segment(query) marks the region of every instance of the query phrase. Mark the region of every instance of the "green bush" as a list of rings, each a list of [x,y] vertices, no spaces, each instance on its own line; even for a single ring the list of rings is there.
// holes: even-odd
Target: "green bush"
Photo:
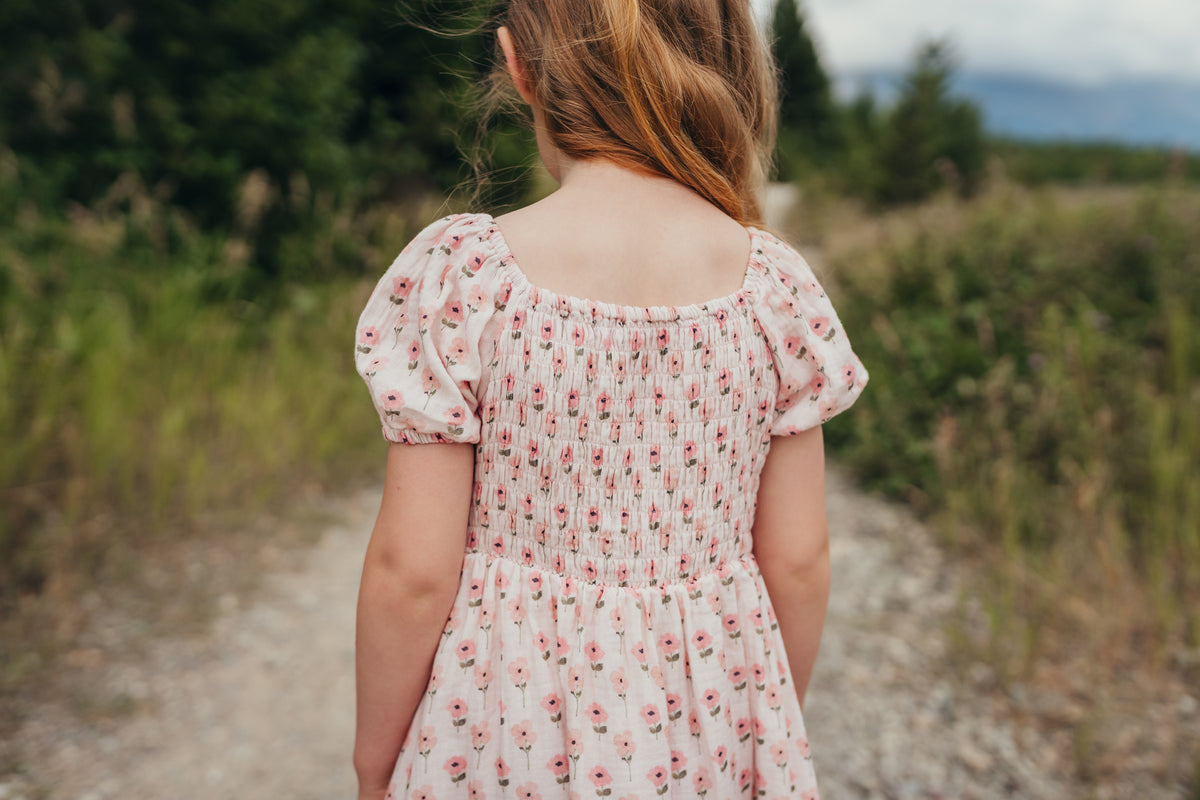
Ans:
[[[1196,642],[1200,635],[1200,516],[1200,414],[1200,331],[1194,313],[1200,306],[1200,194],[1149,190],[1136,204],[1098,202],[1070,210],[1048,196],[1011,192],[979,204],[961,227],[930,223],[873,255],[862,252],[841,260],[839,307],[872,380],[856,412],[830,424],[830,441],[873,487],[914,500],[938,518],[948,542],[976,551],[995,552],[1052,582],[1057,602],[1070,595],[1103,606],[1116,578],[1130,578],[1121,595],[1134,607],[1140,595],[1149,598],[1140,627]]]

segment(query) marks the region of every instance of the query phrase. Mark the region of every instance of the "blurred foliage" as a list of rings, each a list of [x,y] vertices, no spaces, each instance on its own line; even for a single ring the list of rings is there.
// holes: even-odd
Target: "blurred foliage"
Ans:
[[[1200,332],[1194,312],[1200,305],[1200,193],[1149,189],[1138,201],[1068,203],[1014,189],[985,200],[953,225],[943,213],[880,249],[840,258],[838,308],[871,375],[871,386],[854,411],[829,425],[830,442],[868,485],[914,502],[940,519],[947,541],[967,550],[1000,551],[1015,570],[1004,575],[1020,624],[1036,628],[1046,616],[1030,610],[1037,601],[1062,608],[1067,596],[1099,610],[1100,628],[1125,619],[1131,628],[1122,635],[1156,632],[1151,638],[1200,642],[1200,485],[1194,479],[1200,468]],[[1146,653],[1126,639],[1115,650],[1123,654]],[[1022,568],[1042,578],[1032,582],[1014,576]],[[1022,641],[1001,630],[998,640]]]
[[[982,124],[982,114],[975,102],[951,96],[950,87],[956,66],[948,41],[928,41],[919,48],[892,106],[880,109],[871,94],[864,94],[848,105],[838,106],[832,99],[830,83],[795,0],[776,0],[772,25],[772,47],[779,69],[782,96],[777,157],[778,174],[781,180],[814,179],[819,173],[843,192],[863,199],[876,208],[917,203],[945,189],[967,198],[978,191],[983,181],[988,150]]]
[[[1181,150],[1173,150],[1160,147],[1144,147],[1112,142],[1032,142],[998,138],[991,143],[989,150],[1002,161],[1008,179],[1030,186],[1135,184],[1170,181],[1185,182],[1200,182],[1200,155]]]
[[[379,454],[379,429],[350,357],[355,322],[373,282],[370,277],[287,284],[268,303],[230,296],[228,288],[254,269],[246,242],[200,231],[176,210],[141,194],[128,198],[129,210],[103,213],[76,206],[65,220],[25,211],[17,227],[0,229],[0,435],[5,444],[0,466],[0,623],[43,602],[70,604],[82,589],[111,575],[115,554],[129,554],[162,537],[185,538],[197,518],[220,509],[245,513],[275,502],[294,500],[299,486],[313,481],[334,489],[363,474],[367,453]],[[358,242],[357,258],[383,264],[416,232],[407,219],[390,210],[353,214],[344,209],[305,240],[307,258],[332,265],[346,260],[347,241]],[[0,690],[10,677],[6,659],[21,657],[23,641],[0,635]]]
[[[254,229],[255,268],[266,276],[308,277],[312,271],[302,260],[288,259],[282,242],[291,233],[310,228],[329,207],[362,207],[411,195],[416,190],[449,191],[467,176],[460,151],[474,145],[478,86],[491,55],[480,4],[469,1],[405,3],[404,17],[373,0],[205,0],[201,2],[115,0],[5,0],[0,17],[0,144],[16,153],[22,197],[47,213],[60,212],[66,200],[89,206],[104,199],[118,181],[141,183],[159,200],[186,210],[205,231],[235,232],[249,221]],[[521,145],[500,147],[501,168],[527,162],[532,146],[526,136]],[[435,18],[453,35],[437,35],[407,21]],[[496,202],[524,191],[521,179],[497,187]],[[248,200],[239,194],[247,175],[258,175],[259,193]],[[499,139],[517,137],[514,129],[500,126]]]
[[[815,167],[825,167],[842,146],[842,130],[832,95],[830,80],[820,60],[813,41],[807,30],[805,18],[795,0],[777,0],[772,18],[771,45],[780,80],[779,139],[776,153],[777,179],[785,181],[798,179]]]

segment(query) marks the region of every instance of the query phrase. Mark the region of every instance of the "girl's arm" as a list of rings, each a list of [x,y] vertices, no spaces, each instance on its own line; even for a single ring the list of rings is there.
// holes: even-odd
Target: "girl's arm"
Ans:
[[[824,457],[822,428],[817,426],[793,436],[774,437],[762,471],[753,534],[753,549],[776,615],[790,666],[795,689],[802,706],[815,663],[827,608],[830,583],[829,541],[824,496]]]
[[[367,548],[358,598],[356,649],[357,723],[353,761],[359,779],[359,798],[383,798],[404,739],[429,678],[433,658],[459,586],[473,478],[475,446],[469,443],[408,444],[394,443],[389,446],[385,487],[380,510]]]

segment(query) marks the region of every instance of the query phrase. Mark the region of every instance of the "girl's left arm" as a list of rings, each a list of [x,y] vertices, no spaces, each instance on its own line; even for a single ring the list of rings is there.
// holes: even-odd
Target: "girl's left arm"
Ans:
[[[457,592],[466,543],[467,521],[473,481],[474,443],[403,444],[394,443],[389,446],[385,490],[365,558],[358,599],[356,645],[357,724],[353,758],[362,800],[384,797],[397,758],[429,678],[433,659]]]

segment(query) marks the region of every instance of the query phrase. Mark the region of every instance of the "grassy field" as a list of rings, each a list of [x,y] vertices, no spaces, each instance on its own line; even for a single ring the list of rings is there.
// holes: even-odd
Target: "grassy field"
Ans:
[[[302,256],[317,265],[337,260],[344,276],[301,284],[263,284],[246,260],[247,249],[236,235],[221,237],[196,233],[178,213],[139,196],[119,211],[73,209],[67,220],[45,220],[28,211],[0,235],[0,439],[5,443],[0,471],[0,685],[17,686],[73,637],[79,596],[94,586],[128,581],[143,569],[144,554],[174,539],[185,541],[199,530],[243,525],[263,510],[284,508],[313,485],[332,492],[364,476],[382,457],[377,424],[351,361],[354,323],[375,277],[413,231],[404,213],[392,210],[364,217],[332,216],[327,229],[309,232]],[[350,239],[361,243],[354,251],[341,246]]]
[[[1026,676],[1040,658],[1090,660],[1110,676],[1131,665],[1172,665],[1174,656],[1200,644],[1200,413],[1200,333],[1194,312],[1200,306],[1200,191],[1165,187],[1083,191],[998,189],[972,204],[944,203],[868,220],[826,209],[816,217],[843,320],[872,376],[872,386],[854,411],[828,426],[831,448],[872,488],[909,501],[932,518],[945,546],[978,564],[989,630],[969,632],[989,660],[1009,676]]]

